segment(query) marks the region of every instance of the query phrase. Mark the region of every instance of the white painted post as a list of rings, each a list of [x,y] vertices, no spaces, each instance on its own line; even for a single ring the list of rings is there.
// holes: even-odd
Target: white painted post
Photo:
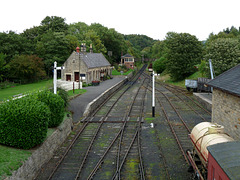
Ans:
[[[55,60],[54,65],[54,75],[53,79],[54,85],[54,94],[57,94],[57,63]]]
[[[82,81],[78,82],[80,83],[80,89],[82,89]]]
[[[211,79],[214,79],[213,73],[213,69],[211,59],[209,59],[209,63],[211,76]],[[211,87],[211,92],[213,92],[213,87]]]
[[[152,87],[152,117],[155,117],[155,75],[153,70],[152,76],[153,80],[152,78],[152,84],[153,82]]]

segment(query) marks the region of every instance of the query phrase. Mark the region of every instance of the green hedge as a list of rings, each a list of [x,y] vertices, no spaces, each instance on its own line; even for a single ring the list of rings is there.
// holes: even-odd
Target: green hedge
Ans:
[[[28,149],[33,147],[43,142],[46,137],[47,133],[49,117],[50,115],[50,111],[47,105],[39,101],[38,101],[36,97],[31,95],[32,96],[27,96],[20,99],[13,100],[0,104],[0,143],[2,144],[11,146],[19,148]]]
[[[50,128],[53,127],[57,127],[63,120],[65,107],[64,106],[64,101],[59,95],[55,94],[54,94],[48,90],[45,90],[37,93],[38,100],[45,103],[50,109],[50,118],[48,123],[48,127]]]
[[[67,107],[68,106],[68,102],[69,98],[68,92],[63,89],[58,87],[57,89],[57,93],[64,101],[64,106]],[[51,87],[50,92],[52,92],[53,94],[54,90],[53,87],[52,89]]]

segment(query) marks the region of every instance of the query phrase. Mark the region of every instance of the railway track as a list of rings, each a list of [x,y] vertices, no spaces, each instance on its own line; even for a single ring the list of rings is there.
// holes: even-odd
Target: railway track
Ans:
[[[187,135],[191,132],[191,128],[195,126],[198,123],[202,121],[209,121],[210,118],[205,118],[200,112],[196,110],[196,105],[194,108],[189,104],[189,100],[199,107],[207,113],[209,114],[209,112],[203,108],[198,104],[191,98],[190,98],[184,93],[182,89],[180,91],[176,88],[169,88],[168,86],[161,84],[158,83],[158,86],[156,86],[156,98],[162,110],[165,117],[165,119],[170,129],[187,164],[189,164],[187,157],[186,150],[191,149],[192,147],[191,143]],[[190,116],[196,118],[190,120],[186,118],[186,112],[189,113],[189,111],[193,111],[195,114],[195,116]],[[147,88],[151,91],[152,91],[151,87],[145,87]],[[185,96],[185,99],[182,97],[181,96]],[[188,101],[185,100],[188,99]],[[181,102],[181,104],[178,103]],[[195,120],[198,119],[197,121]],[[190,128],[188,127],[191,126]]]
[[[141,118],[132,112],[134,108],[136,112],[136,107],[139,107],[139,103],[133,103],[145,98],[137,98],[141,88],[141,84],[139,87],[131,104],[125,105],[129,109],[123,118],[121,124],[118,117],[118,121],[114,121],[116,117],[110,115],[113,109],[124,94],[131,88],[133,84],[137,82],[140,75],[138,75],[125,89],[124,87],[122,91],[113,104],[108,107],[104,116],[100,117],[97,114],[97,112],[92,116],[85,119],[81,129],[71,145],[68,148],[68,150],[57,164],[54,170],[48,178],[49,179],[91,179],[96,176],[97,171],[99,170],[100,166],[103,166],[104,158],[111,155],[116,149],[116,142],[119,141],[120,148],[119,153],[119,164],[116,169],[117,178],[119,179],[123,167],[126,161],[126,157],[129,156],[130,152],[137,141],[137,139],[139,140],[137,144],[140,147],[140,138],[138,138],[140,133],[141,122]],[[115,123],[115,129],[113,129],[111,124],[111,129],[108,129],[108,121]],[[144,178],[144,171],[142,166],[139,175]],[[122,134],[122,141],[118,140],[119,135]],[[141,117],[143,115],[142,110],[141,110],[140,115]],[[138,153],[140,153],[141,148],[138,148]],[[130,145],[129,143],[129,139],[132,139]],[[103,145],[102,149],[98,147]],[[132,120],[130,116],[134,116]],[[132,138],[128,138],[132,134]],[[104,141],[104,145],[100,143]],[[88,169],[92,169],[91,173]],[[109,137],[106,139],[107,134]],[[141,105],[142,109],[143,109],[143,105]],[[141,82],[144,83],[144,80]],[[123,144],[125,145],[123,148]]]
[[[70,139],[66,146],[61,148],[61,153],[55,155],[52,161],[39,175],[36,179],[109,179],[115,180],[126,179],[186,179],[189,175],[187,173],[187,161],[184,156],[185,152],[191,145],[188,136],[192,126],[199,120],[193,122],[193,118],[197,118],[201,121],[206,120],[207,114],[203,114],[203,110],[199,110],[197,106],[191,104],[189,99],[184,97],[180,92],[175,91],[160,84],[156,85],[156,103],[156,118],[150,118],[151,107],[151,79],[142,73],[145,67],[143,67],[142,71],[111,96],[90,116],[82,120],[82,121],[76,129],[76,134],[72,134],[72,139]]]

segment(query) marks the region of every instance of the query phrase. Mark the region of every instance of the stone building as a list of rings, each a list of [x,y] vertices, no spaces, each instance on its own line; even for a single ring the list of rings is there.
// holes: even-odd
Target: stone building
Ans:
[[[86,48],[85,44],[81,44],[81,52],[79,47],[76,48],[76,51],[73,51],[72,53],[63,65],[66,68],[62,70],[61,75],[61,79],[64,81],[79,81],[79,79],[83,82],[90,83],[93,81],[98,81],[106,79],[106,77],[111,77],[112,69],[110,64],[106,58],[104,57],[102,53],[93,53],[92,48],[92,46],[90,46],[90,53],[86,52]]]
[[[134,69],[134,57],[128,54],[123,55],[125,56],[121,56],[121,65],[123,65],[123,64],[129,69]]]
[[[236,140],[240,140],[240,64],[235,67],[225,72],[218,76],[214,79],[207,83],[208,85],[213,87],[212,102],[212,122],[217,123],[224,126],[227,133],[231,136]]]

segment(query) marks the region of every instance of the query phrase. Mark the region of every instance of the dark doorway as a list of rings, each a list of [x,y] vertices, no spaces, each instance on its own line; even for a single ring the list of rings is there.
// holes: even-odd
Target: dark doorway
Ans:
[[[74,72],[74,78],[75,76],[74,80],[78,82],[79,80],[79,72]]]
[[[66,75],[66,81],[71,81],[71,75]]]

